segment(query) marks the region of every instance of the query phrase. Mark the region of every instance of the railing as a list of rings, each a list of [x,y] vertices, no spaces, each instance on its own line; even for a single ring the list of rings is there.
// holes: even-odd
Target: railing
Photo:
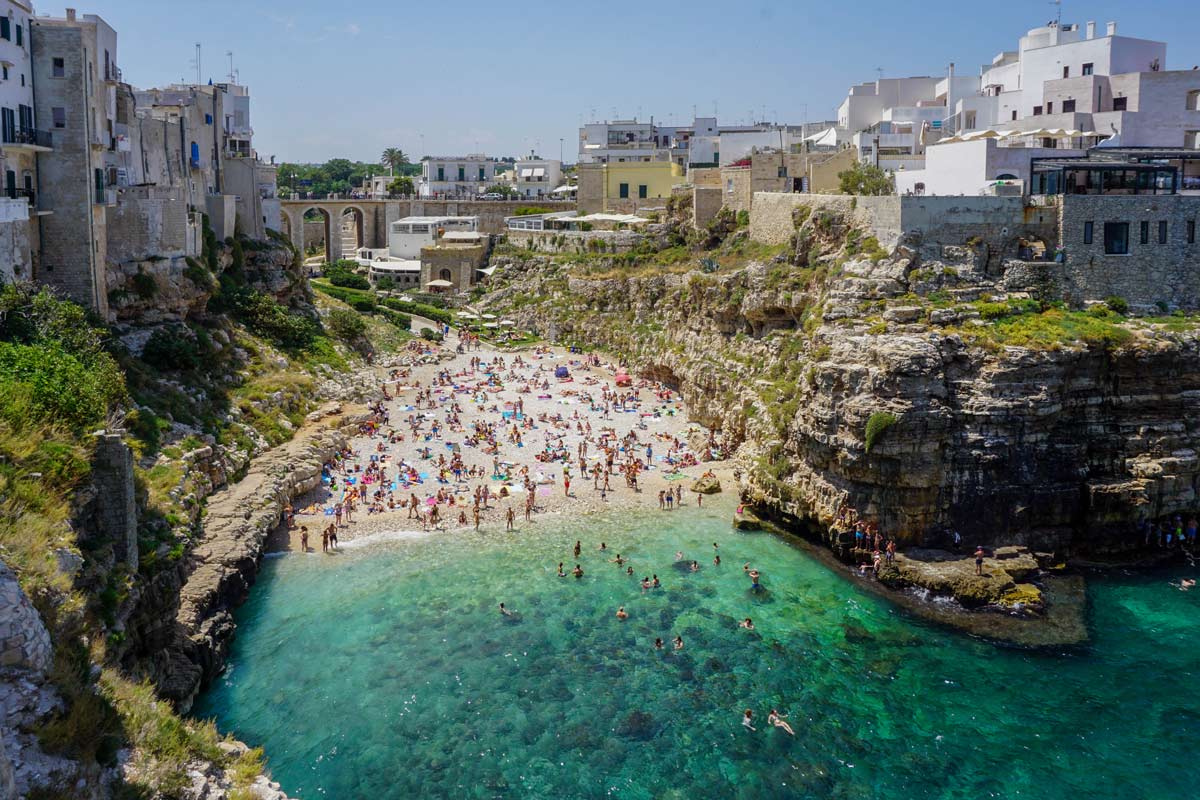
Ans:
[[[15,187],[7,187],[2,190],[2,196],[11,199],[27,199],[31,206],[35,205],[36,196],[34,190]]]
[[[114,65],[110,64],[105,70],[104,80],[112,82],[121,82],[122,78],[122,71]]]
[[[4,135],[4,142],[7,144],[21,144],[48,147],[52,147],[52,137],[50,133],[46,131],[42,131],[31,128],[17,128],[17,129],[6,131]]]

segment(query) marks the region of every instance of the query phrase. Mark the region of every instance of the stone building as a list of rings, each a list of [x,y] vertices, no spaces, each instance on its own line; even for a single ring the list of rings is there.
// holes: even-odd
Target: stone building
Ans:
[[[106,208],[117,200],[107,167],[115,165],[116,86],[120,78],[116,65],[116,32],[97,15],[77,16],[75,9],[68,9],[64,18],[37,17],[32,19],[31,42],[35,118],[49,122],[53,150],[39,155],[40,205],[54,212],[40,220],[40,258],[35,278],[59,289],[73,299],[105,316],[108,310],[104,270],[107,249]]]
[[[37,202],[37,156],[50,150],[50,135],[38,126],[34,111],[30,24],[33,13],[32,6],[25,0],[0,0],[0,137],[0,192],[0,271],[0,279],[30,278],[38,251],[30,245],[38,240],[40,214]]]
[[[477,283],[478,270],[484,267],[487,261],[490,236],[474,231],[446,232],[435,244],[421,248],[420,254],[421,270],[421,286],[429,288],[454,292],[467,290]]]

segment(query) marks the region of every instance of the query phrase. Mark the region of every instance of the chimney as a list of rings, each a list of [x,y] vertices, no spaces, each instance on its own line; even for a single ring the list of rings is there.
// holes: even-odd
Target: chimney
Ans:
[[[1091,40],[1095,38],[1096,26],[1095,21],[1088,21],[1086,24],[1086,39]]]
[[[66,17],[67,21],[72,22],[76,21],[76,9],[72,8],[66,8]]]
[[[1117,22],[1107,22],[1107,36],[1115,36],[1117,33]]]

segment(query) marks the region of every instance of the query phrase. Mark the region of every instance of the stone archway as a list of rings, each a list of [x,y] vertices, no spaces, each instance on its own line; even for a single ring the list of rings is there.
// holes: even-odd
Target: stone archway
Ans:
[[[315,243],[313,227],[308,224],[318,220],[322,223],[320,229],[322,236],[325,263],[331,263],[340,257],[340,243],[334,240],[335,232],[334,217],[330,210],[320,205],[311,205],[298,212],[300,248],[306,260],[316,254],[310,246]],[[293,242],[297,238],[294,232]]]
[[[364,210],[356,206],[347,206],[340,209],[337,214],[338,226],[338,232],[343,258],[348,253],[354,253],[364,247],[365,237],[365,215]]]

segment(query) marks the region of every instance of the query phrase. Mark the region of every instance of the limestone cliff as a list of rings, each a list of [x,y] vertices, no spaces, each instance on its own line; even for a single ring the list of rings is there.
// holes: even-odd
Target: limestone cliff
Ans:
[[[972,543],[1017,544],[1062,555],[1120,553],[1143,546],[1136,522],[1194,509],[1200,438],[1200,337],[1191,318],[1127,319],[1111,308],[1069,309],[1049,298],[1028,265],[1013,263],[989,268],[987,253],[908,241],[888,255],[835,215],[799,220],[790,245],[730,267],[698,259],[664,268],[623,259],[561,259],[516,252],[505,256],[487,306],[557,340],[608,348],[645,374],[679,387],[700,422],[720,429],[743,461],[747,496],[771,514],[825,530],[843,508],[878,521],[885,532],[911,544],[941,543],[955,529]]]

